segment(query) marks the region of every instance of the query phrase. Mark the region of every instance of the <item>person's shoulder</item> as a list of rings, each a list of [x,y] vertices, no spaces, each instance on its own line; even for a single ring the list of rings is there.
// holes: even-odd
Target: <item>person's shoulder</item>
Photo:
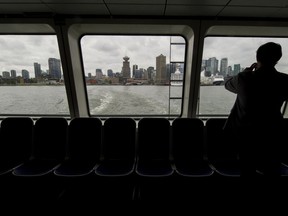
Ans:
[[[254,72],[253,71],[243,70],[243,71],[238,73],[238,77],[241,78],[245,78],[250,77],[254,75]]]
[[[288,74],[281,72],[277,71],[277,73],[276,73],[279,79],[286,80],[284,81],[288,80]]]
[[[277,73],[279,76],[288,77],[288,74],[283,72],[277,71],[279,73]]]

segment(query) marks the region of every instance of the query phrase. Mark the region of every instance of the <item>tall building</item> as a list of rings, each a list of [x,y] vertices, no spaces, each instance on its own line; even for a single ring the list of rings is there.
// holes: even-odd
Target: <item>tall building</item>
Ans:
[[[27,70],[23,69],[22,72],[22,77],[24,80],[28,80],[30,78],[29,73]]]
[[[35,78],[37,79],[41,78],[41,65],[39,63],[35,62],[34,65]]]
[[[216,57],[211,57],[213,58],[209,58],[206,63],[206,71],[211,73],[211,75],[216,75],[218,72],[218,59],[217,61]]]
[[[113,70],[112,69],[108,69],[107,72],[107,76],[109,77],[113,77]]]
[[[234,68],[233,75],[237,75],[241,70],[241,68],[240,64],[234,64]]]
[[[227,74],[228,76],[232,76],[233,74],[232,66],[228,66]]]
[[[127,56],[123,57],[124,62],[123,60],[122,74],[123,78],[131,78],[131,72],[129,59],[131,59]]]
[[[5,78],[10,78],[10,72],[6,71],[3,71],[2,73],[2,77]]]
[[[138,70],[138,65],[134,64],[136,65],[133,65],[132,70],[132,77],[135,78],[136,71]]]
[[[103,74],[102,69],[96,69],[96,79],[102,79]]]
[[[12,70],[10,71],[11,73],[11,78],[16,78],[17,77],[16,70]]]
[[[53,58],[49,58],[48,60],[49,72],[50,78],[55,79],[61,79],[61,64],[60,59]]]
[[[147,68],[147,78],[148,80],[152,79],[152,76],[154,71],[154,67],[151,66]]]
[[[159,84],[164,84],[166,83],[168,79],[167,80],[166,65],[166,56],[165,56],[162,54],[156,57],[156,83]]]
[[[222,58],[220,62],[220,75],[227,76],[228,72],[228,58]]]

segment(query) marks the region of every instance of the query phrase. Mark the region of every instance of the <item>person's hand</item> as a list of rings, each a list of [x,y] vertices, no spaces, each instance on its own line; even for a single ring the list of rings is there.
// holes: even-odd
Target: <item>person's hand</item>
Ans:
[[[245,70],[246,71],[253,71],[257,69],[257,63],[253,63],[250,67],[246,67]]]
[[[250,67],[251,72],[252,71],[257,69],[257,63],[253,63]]]

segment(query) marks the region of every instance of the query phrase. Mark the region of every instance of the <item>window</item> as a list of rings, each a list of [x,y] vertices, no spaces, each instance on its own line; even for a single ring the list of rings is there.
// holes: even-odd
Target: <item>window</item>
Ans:
[[[256,51],[261,44],[271,41],[281,44],[283,53],[282,57],[276,66],[277,70],[284,73],[288,73],[288,66],[286,62],[288,58],[287,49],[288,51],[288,40],[285,38],[275,38],[253,37],[205,37],[202,63],[199,105],[199,109],[198,111],[200,116],[221,115],[228,115],[233,105],[236,98],[236,95],[228,91],[224,87],[224,80],[231,76],[236,75],[245,68],[250,66],[254,62],[256,62]]]
[[[60,57],[58,47],[56,35],[0,35],[0,65],[1,69],[0,74],[0,115],[59,115],[69,115],[69,110],[63,77]]]
[[[186,44],[184,38],[180,36],[159,36],[105,35],[84,35],[81,40],[81,46],[85,76],[85,80],[87,91],[90,113],[92,115],[121,115],[138,116],[149,115],[180,116],[182,108],[182,95],[185,64],[184,60],[185,56]]]

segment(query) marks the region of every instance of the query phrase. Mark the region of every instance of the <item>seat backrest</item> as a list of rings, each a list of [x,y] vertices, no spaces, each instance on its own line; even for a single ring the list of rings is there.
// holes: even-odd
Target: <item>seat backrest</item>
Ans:
[[[152,118],[146,117],[148,118],[143,118],[139,120],[138,125],[138,150],[137,148],[138,159],[149,160],[159,159],[170,160],[170,123],[168,119],[164,118]]]
[[[22,163],[27,160],[28,160],[32,153],[32,146],[33,128],[34,124],[33,120],[29,117],[7,117],[1,121],[0,150],[0,161],[7,163],[16,165]]]
[[[120,159],[135,160],[135,150],[136,124],[135,120],[131,118],[118,117],[112,118],[112,117],[107,119],[104,123],[103,140],[103,149],[104,159]]]
[[[283,129],[281,139],[283,139],[279,141],[279,143],[281,151],[280,155],[281,159],[281,163],[282,162],[287,165],[288,165],[288,146],[287,142],[283,141],[284,140],[288,130],[288,118],[284,118],[283,121]],[[278,138],[277,140],[279,140]]]
[[[226,120],[226,118],[211,118],[206,121],[205,127],[206,129],[206,135],[207,149],[208,159],[213,161],[214,160],[224,159],[236,157],[235,152],[236,151],[233,147],[233,141],[229,143],[229,141],[228,137],[225,137],[223,128],[225,124]]]
[[[74,118],[70,121],[68,128],[68,134],[67,153],[67,157],[74,160],[78,160],[90,162],[96,162],[100,159],[102,136],[102,122],[99,118],[85,117],[80,117]]]
[[[33,154],[34,158],[44,159],[63,160],[65,156],[65,148],[67,140],[67,133],[68,123],[66,119],[61,117],[43,117],[38,119],[35,123],[34,131]]]
[[[204,160],[204,124],[202,120],[197,118],[175,118],[172,123],[172,151],[174,160]]]

